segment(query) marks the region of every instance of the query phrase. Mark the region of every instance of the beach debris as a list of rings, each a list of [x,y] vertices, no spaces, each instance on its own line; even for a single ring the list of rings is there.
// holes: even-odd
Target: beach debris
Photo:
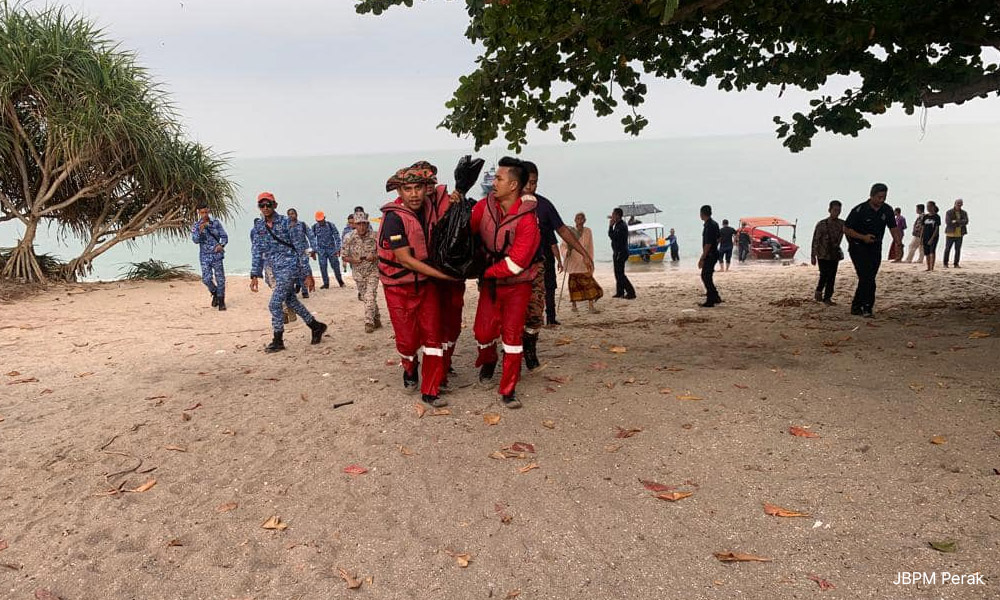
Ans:
[[[972,331],[968,336],[969,339],[981,339],[991,337],[991,335],[989,332],[979,331]]]
[[[691,423],[685,423],[681,425],[681,428],[685,430],[689,430],[693,429],[694,425]]]
[[[925,389],[925,385],[923,384],[916,383],[912,383],[907,386],[912,390],[912,391],[917,392],[923,391]]]
[[[546,419],[541,422],[542,426],[548,429],[555,429],[556,425],[555,421],[554,421],[550,419]]]
[[[157,483],[157,479],[153,478],[147,481],[143,484],[136,488],[124,491],[135,493],[142,493],[147,491],[153,488]]]
[[[671,366],[672,367],[666,367],[662,370],[664,370],[668,372],[680,372],[685,370],[684,368]]]
[[[689,392],[675,396],[678,400],[687,401],[700,401],[704,399],[700,396],[694,395]]]
[[[183,543],[180,539],[176,538],[172,538],[166,543],[167,547],[182,547]]]
[[[167,445],[166,447],[165,445],[165,450],[171,451],[175,451],[185,453],[188,451],[185,447],[174,445]]]
[[[930,443],[936,445],[942,445],[947,443],[947,438],[941,435],[937,435],[930,438]]]
[[[514,442],[514,443],[490,454],[489,457],[494,459],[501,460],[510,458],[525,459],[530,458],[527,454],[535,454],[535,449],[533,444],[521,442]]]
[[[458,566],[462,568],[466,568],[470,563],[472,559],[471,555],[467,553],[457,553],[446,549],[444,552],[453,558]]]
[[[447,416],[452,414],[450,409],[446,408],[435,408],[430,414],[430,416]]]
[[[958,551],[957,541],[952,539],[940,541],[929,541],[928,543],[933,549],[943,553],[954,553]]]
[[[811,431],[804,427],[798,426],[791,426],[788,431],[792,435],[797,437],[810,438],[820,438],[821,436],[815,432]]]
[[[183,421],[190,421],[192,418],[190,414],[186,412],[182,412],[181,416]]]
[[[555,341],[554,344],[556,346],[562,346],[571,344],[574,340],[573,339],[568,337],[563,337],[565,338],[560,338]]]
[[[672,394],[672,389],[670,388],[661,388],[659,391],[660,394],[667,395]]]
[[[44,588],[39,588],[34,592],[34,596],[35,600],[64,600],[61,597]]]
[[[719,552],[713,553],[713,556],[721,562],[770,562],[772,559],[747,553],[728,551],[730,552]]]
[[[513,518],[507,511],[507,506],[498,502],[494,504],[494,509],[500,518],[502,524],[510,524]]]
[[[346,401],[338,403],[334,403],[332,406],[333,410],[344,406],[353,405],[355,401],[351,400],[348,400],[350,401]]]
[[[520,594],[520,589],[517,589],[509,591],[506,595],[504,600],[513,600],[517,598]]]
[[[568,376],[548,375],[550,376],[546,376],[546,380],[554,383],[561,384],[565,384],[569,383],[570,379]]]
[[[286,523],[281,520],[279,516],[271,516],[260,526],[264,529],[282,531],[286,530],[288,526]]]
[[[533,462],[518,469],[518,472],[523,474],[535,469],[540,469],[539,465]]]
[[[94,375],[94,372],[82,372],[77,374],[73,377],[78,378],[84,378],[89,376]]]
[[[644,480],[640,479],[640,481],[647,490],[654,492],[667,492],[676,489],[675,487],[659,483],[649,480]]]
[[[1,413],[0,415],[0,422],[4,422],[5,419],[3,415]]]
[[[734,387],[738,389],[744,390],[750,388],[747,385],[734,383],[733,386]]]
[[[14,370],[5,374],[6,376],[11,377],[16,377],[21,375],[22,374],[18,371]]]
[[[398,448],[399,453],[404,456],[412,456],[415,454],[414,451],[407,447],[403,445],[399,445]]]
[[[346,570],[338,567],[338,571],[340,576],[344,581],[346,585],[347,589],[359,589],[362,585],[362,580],[354,577]]]
[[[344,468],[343,472],[350,475],[360,475],[368,473],[368,469],[357,464],[353,464]]]
[[[144,398],[144,400],[148,401],[153,400],[161,400],[166,399],[169,397],[166,395],[157,395],[153,396],[149,396]],[[163,404],[158,402],[157,404]]]
[[[421,403],[416,403],[413,405],[417,418],[421,418],[425,415],[426,411],[426,407]]]
[[[234,502],[228,502],[219,505],[216,509],[216,512],[220,513],[224,513],[232,511],[238,508],[238,503]]]
[[[911,341],[907,341],[906,343],[906,347],[912,349],[916,347],[916,345],[915,343]]]
[[[8,543],[4,540],[0,538],[0,551],[2,551],[8,548],[9,547]]]
[[[39,395],[41,395],[52,394],[54,390],[47,388],[41,391]]]
[[[661,493],[656,495],[655,498],[666,501],[675,502],[693,495],[693,492],[687,492],[673,491],[675,492]]]
[[[186,411],[192,411],[202,406],[203,405],[199,402],[196,403],[182,410]]]
[[[624,346],[611,346],[608,350],[612,353],[619,354],[623,354],[627,352],[627,348]]]
[[[36,377],[26,377],[7,382],[6,385],[15,385],[20,384],[35,383],[39,381]]]
[[[773,516],[789,518],[800,517],[810,517],[808,513],[799,512],[788,509],[769,503],[764,503],[763,507],[765,514]]]
[[[824,591],[830,589],[834,589],[835,585],[817,575],[813,574],[808,574],[807,578],[815,582],[819,585],[820,589]]]
[[[623,428],[619,426],[616,426],[615,438],[624,439],[632,437],[643,430],[640,428]]]
[[[597,361],[590,364],[589,368],[593,370],[606,370],[608,365],[602,361]]]
[[[501,415],[494,413],[484,413],[483,416],[483,420],[485,424],[490,426],[497,425],[501,420]]]
[[[535,447],[530,443],[519,442],[515,442],[508,448],[512,451],[516,452],[520,452],[535,453]]]
[[[787,297],[785,298],[769,302],[770,305],[780,307],[799,307],[803,305],[804,300],[800,298]]]

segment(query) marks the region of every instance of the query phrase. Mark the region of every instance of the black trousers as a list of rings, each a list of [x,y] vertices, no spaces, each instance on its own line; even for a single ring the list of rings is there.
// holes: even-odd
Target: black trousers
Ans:
[[[701,272],[701,278],[706,290],[706,300],[710,303],[718,303],[721,299],[713,279],[715,268],[719,258],[717,254],[713,252],[708,255],[704,260]]]
[[[954,266],[959,266],[963,237],[945,237],[946,242],[944,254],[944,260],[943,264],[946,266],[948,265],[950,250],[954,246],[955,251]]]
[[[543,251],[544,263],[545,310],[547,324],[553,324],[556,320],[556,308],[555,295],[557,284],[557,275],[555,262],[555,258],[551,251]]]
[[[616,292],[615,296],[620,296],[635,297],[635,290],[631,283],[625,274],[625,265],[628,259],[628,252],[615,252],[613,255],[614,272],[616,284]]]
[[[739,262],[744,262],[749,254],[750,249],[749,245],[740,244],[739,247],[738,258]]]
[[[858,282],[852,303],[852,310],[873,310],[875,302],[876,290],[876,277],[880,267],[881,259],[881,246],[877,244],[866,244],[862,245],[852,245],[849,251],[851,259],[858,277]]]
[[[679,261],[679,249],[677,245],[670,245],[671,260],[675,262]]]
[[[817,259],[820,274],[818,286],[816,290],[817,294],[822,294],[823,301],[828,301],[832,299],[839,263],[837,260]]]

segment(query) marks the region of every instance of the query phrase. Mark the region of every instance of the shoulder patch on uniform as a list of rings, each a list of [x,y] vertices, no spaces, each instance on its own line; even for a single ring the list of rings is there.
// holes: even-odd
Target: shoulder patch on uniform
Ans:
[[[400,234],[390,235],[390,241],[395,242],[401,241],[402,239],[402,235]]]

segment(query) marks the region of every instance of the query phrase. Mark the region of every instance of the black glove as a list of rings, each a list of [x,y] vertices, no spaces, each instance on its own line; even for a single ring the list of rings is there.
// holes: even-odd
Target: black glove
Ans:
[[[455,169],[455,189],[464,195],[473,187],[478,180],[484,165],[484,160],[480,158],[472,159],[471,155],[465,155],[459,161]]]

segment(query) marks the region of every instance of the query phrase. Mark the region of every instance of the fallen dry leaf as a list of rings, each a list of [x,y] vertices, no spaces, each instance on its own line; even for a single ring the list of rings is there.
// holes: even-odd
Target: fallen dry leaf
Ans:
[[[0,422],[4,422],[5,419],[3,415],[0,415]]]
[[[687,401],[700,401],[704,398],[688,393],[686,394],[676,396],[678,400]]]
[[[936,436],[935,436],[930,439],[930,443],[937,445],[941,445],[947,443],[947,441],[946,437],[940,435]]]
[[[73,377],[78,378],[84,378],[90,376],[94,374],[94,372],[82,372],[77,374]]]
[[[399,446],[398,447],[399,453],[404,456],[413,456],[414,452],[406,446],[401,445]]]
[[[527,465],[518,469],[518,473],[526,473],[532,470],[540,468],[537,463],[531,463]]]
[[[46,589],[37,589],[34,593],[35,600],[64,600],[60,597]]]
[[[426,412],[426,407],[421,403],[415,403],[413,406],[415,411],[418,418],[422,418]]]
[[[520,594],[521,593],[519,589],[514,589],[516,590],[512,590],[507,593],[504,600],[513,600],[517,598]]]
[[[738,389],[748,389],[749,386],[741,384],[733,384],[734,387]]]
[[[6,376],[11,377],[16,377],[22,374],[18,371],[14,370],[7,373],[6,372]]]
[[[914,384],[909,384],[908,386],[911,390],[915,392],[919,392],[925,389],[925,386],[922,384],[912,383]]]
[[[948,539],[950,540],[936,541],[929,541],[928,544],[934,549],[943,553],[954,553],[958,551],[957,540]]]
[[[494,507],[496,512],[499,516],[502,523],[505,524],[510,524],[512,521],[512,516],[506,511],[506,507],[500,503],[495,503]]]
[[[543,420],[541,424],[542,424],[542,426],[548,429],[554,429],[556,425],[554,421],[552,420]]]
[[[627,352],[627,348],[623,346],[613,346],[609,348],[610,352],[618,354],[623,354]]]
[[[655,498],[666,501],[675,502],[693,495],[693,492],[678,492],[673,492],[663,493],[655,495]]]
[[[485,413],[483,416],[484,423],[491,426],[496,425],[501,421],[501,415],[494,413]]]
[[[640,428],[628,428],[628,429],[616,426],[616,430],[615,438],[623,439],[630,438],[643,430]]]
[[[604,446],[604,450],[609,453],[614,453],[620,450],[621,449],[621,445],[610,444],[612,445],[608,445]]]
[[[357,589],[361,587],[362,581],[351,576],[346,570],[342,568],[338,568],[339,573],[340,577],[344,580],[348,589]]]
[[[590,369],[595,370],[603,370],[607,368],[607,364],[601,361],[596,361],[598,362],[591,363],[589,366]]]
[[[170,547],[179,547],[183,546],[183,542],[177,538],[173,538],[167,542],[167,546]]]
[[[567,345],[573,343],[573,339],[568,337],[566,338],[561,338],[557,339],[554,343],[555,346],[560,346]]]
[[[797,517],[809,517],[810,515],[806,513],[798,512],[787,509],[768,503],[763,503],[764,511],[767,515],[790,518]]]
[[[172,451],[183,452],[187,452],[187,449],[183,447],[174,445],[169,445],[165,446],[165,450]]]
[[[192,411],[202,406],[203,405],[199,402],[182,410],[186,411]]]
[[[720,562],[770,562],[772,559],[745,553],[735,552],[718,552],[713,554]]]
[[[182,412],[182,420],[185,421],[190,421],[192,418],[190,414],[186,412]]]
[[[265,529],[282,531],[287,529],[288,525],[281,520],[279,516],[272,516],[263,523],[261,527]]]
[[[8,548],[9,547],[8,543],[4,540],[0,539],[0,551],[2,551]]]
[[[799,426],[791,426],[788,431],[792,435],[797,437],[812,438],[818,438],[822,436],[814,432]]]
[[[463,568],[467,568],[472,559],[471,555],[467,553],[457,553],[447,550],[445,550],[446,553],[453,558],[454,558],[459,567]]]
[[[135,493],[142,493],[147,491],[153,488],[156,485],[157,481],[155,478],[149,480],[145,483],[138,487],[127,491]]]
[[[974,331],[969,334],[968,339],[981,339],[991,337],[991,335],[989,332],[979,331]]]
[[[661,388],[659,391],[660,394],[668,395],[672,393],[672,389],[670,388]]]
[[[368,469],[363,467],[359,465],[353,464],[355,465],[350,465],[344,468],[343,471],[344,473],[352,475],[360,475],[368,473]]]
[[[451,410],[447,408],[437,408],[432,411],[430,416],[446,416],[451,415]]]
[[[640,481],[647,490],[654,492],[667,492],[675,489],[674,487],[658,483],[653,481],[640,479]]]
[[[835,585],[831,583],[826,580],[821,578],[817,575],[813,574],[808,574],[807,578],[817,583],[821,590],[835,589]]]
[[[39,380],[34,377],[26,377],[28,378],[23,378],[7,382],[7,385],[12,385],[30,383],[38,382]]]
[[[549,375],[551,376],[546,376],[546,380],[556,383],[561,384],[567,384],[571,379],[567,376],[563,376]]]
[[[535,453],[535,448],[533,444],[520,442],[515,442],[508,448],[514,452],[522,452]]]
[[[53,392],[53,390],[48,388],[44,389],[40,392],[40,395],[52,394]]]
[[[228,502],[218,506],[215,510],[219,513],[224,513],[229,512],[238,508],[238,503],[234,502]]]

